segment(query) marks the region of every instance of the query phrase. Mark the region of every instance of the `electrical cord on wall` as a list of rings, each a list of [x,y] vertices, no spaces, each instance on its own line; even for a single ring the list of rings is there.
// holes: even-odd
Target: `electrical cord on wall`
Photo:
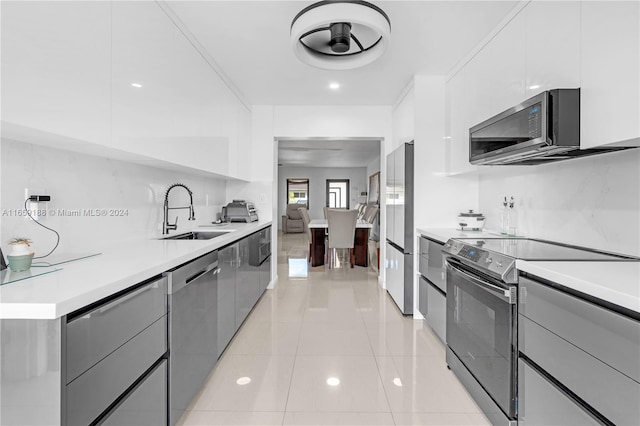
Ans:
[[[27,209],[27,204],[30,200],[31,199],[27,198],[24,203],[24,208],[28,215],[30,219],[40,226],[56,234],[57,238],[57,240],[55,246],[46,254],[47,255],[34,257],[33,259],[41,259],[46,257],[52,254],[57,248],[59,244],[60,240],[60,236],[58,232],[57,231],[42,224],[32,216],[28,208]]]

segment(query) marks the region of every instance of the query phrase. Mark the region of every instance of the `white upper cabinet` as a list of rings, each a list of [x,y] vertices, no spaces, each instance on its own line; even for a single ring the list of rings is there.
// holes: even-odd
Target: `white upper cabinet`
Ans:
[[[110,128],[110,66],[111,4],[106,2],[2,2],[1,27],[2,42],[1,46],[2,56],[1,74],[2,78],[2,136],[30,142],[53,140],[61,146],[86,142],[104,144],[109,140]]]
[[[470,100],[476,98],[470,96],[471,89],[468,89],[468,81],[467,76],[469,69],[465,68],[462,69],[447,82],[446,87],[446,107],[447,107],[445,128],[448,145],[448,166],[447,173],[454,174],[469,172],[476,170],[477,166],[469,164],[469,152]]]
[[[526,43],[526,67],[525,100],[543,91],[560,88],[576,88],[580,86],[580,1],[556,1],[534,0],[525,8],[526,20],[526,29],[525,33]]]
[[[112,143],[113,147],[199,170],[232,177],[236,170],[230,170],[230,157],[237,148],[239,119],[238,100],[181,32],[155,2],[113,2],[113,118]]]
[[[586,149],[616,143],[622,145],[639,146],[640,140],[640,3],[636,1],[582,1],[582,11],[581,41],[582,47],[581,69],[582,73],[581,92],[581,147]]]
[[[473,59],[468,65],[469,69],[467,73],[468,90],[475,95],[470,99],[469,112],[470,126],[477,124],[519,103],[524,99],[525,71],[525,14],[521,12],[512,19]]]

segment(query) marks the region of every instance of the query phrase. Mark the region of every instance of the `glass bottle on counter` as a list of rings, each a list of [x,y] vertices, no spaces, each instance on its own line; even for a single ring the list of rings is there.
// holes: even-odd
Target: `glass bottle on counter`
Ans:
[[[507,196],[504,196],[503,207],[501,211],[501,226],[500,230],[501,234],[506,235],[507,235],[509,228],[509,209],[508,207]]]
[[[516,236],[517,232],[517,212],[515,208],[515,204],[514,197],[511,197],[509,202],[508,223],[508,229],[507,234],[510,236]]]

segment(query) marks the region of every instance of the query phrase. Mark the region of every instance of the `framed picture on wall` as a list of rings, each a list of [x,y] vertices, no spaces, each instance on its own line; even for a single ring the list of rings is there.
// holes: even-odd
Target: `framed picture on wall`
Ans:
[[[379,204],[380,182],[380,172],[376,172],[369,177],[368,203],[374,203]]]

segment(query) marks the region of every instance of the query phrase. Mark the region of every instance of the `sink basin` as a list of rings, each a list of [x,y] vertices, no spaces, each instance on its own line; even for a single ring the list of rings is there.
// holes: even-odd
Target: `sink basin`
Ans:
[[[166,237],[160,238],[167,240],[206,240],[214,238],[228,234],[230,231],[194,231],[180,234],[172,235]]]

